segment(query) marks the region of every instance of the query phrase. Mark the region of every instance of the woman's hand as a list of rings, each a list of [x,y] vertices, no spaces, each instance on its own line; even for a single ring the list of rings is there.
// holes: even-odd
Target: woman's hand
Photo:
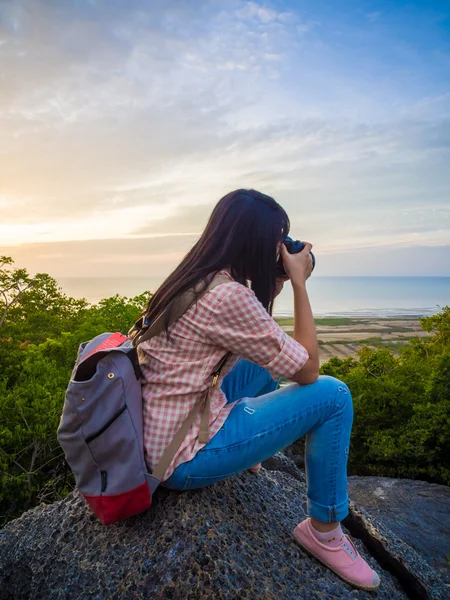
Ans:
[[[299,283],[303,284],[310,277],[312,270],[312,257],[310,253],[312,246],[309,242],[304,242],[304,247],[301,252],[298,253],[290,254],[284,244],[281,245],[281,253],[284,269],[288,275],[292,283]]]

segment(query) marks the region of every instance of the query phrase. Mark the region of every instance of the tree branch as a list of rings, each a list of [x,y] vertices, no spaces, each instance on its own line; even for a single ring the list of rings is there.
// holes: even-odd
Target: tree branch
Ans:
[[[52,458],[35,470],[30,472],[30,474],[32,474],[36,473],[42,469],[50,463],[55,460],[60,458],[64,456],[64,453],[62,453],[57,456],[52,457]]]
[[[36,441],[34,447],[29,470],[27,474],[27,486],[29,490],[30,494],[31,492],[31,476],[33,473],[33,469],[36,458],[38,452],[39,446],[40,445],[38,441]]]
[[[8,458],[10,460],[20,469],[25,473],[28,473],[27,469],[26,469],[16,461],[2,448],[0,448],[0,452],[1,450]]]
[[[8,303],[5,299],[5,303],[6,307],[2,317],[0,320],[0,327],[2,327],[6,319],[7,314],[9,310],[12,306],[14,304],[18,301],[24,292],[32,286],[34,282],[32,280],[26,287],[22,289],[18,288],[20,292]],[[12,286],[6,290],[6,292],[10,289],[15,286]],[[4,294],[3,290],[1,294]]]

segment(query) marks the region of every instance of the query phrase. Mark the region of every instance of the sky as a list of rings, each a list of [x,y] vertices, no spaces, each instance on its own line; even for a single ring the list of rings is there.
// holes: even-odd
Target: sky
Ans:
[[[18,265],[59,277],[168,275],[198,239],[216,202],[226,193],[239,187],[254,188],[273,196],[288,211],[292,237],[313,243],[318,275],[450,275],[450,5],[449,1],[283,0],[252,1],[238,0],[122,0],[0,0],[0,255],[12,256]]]

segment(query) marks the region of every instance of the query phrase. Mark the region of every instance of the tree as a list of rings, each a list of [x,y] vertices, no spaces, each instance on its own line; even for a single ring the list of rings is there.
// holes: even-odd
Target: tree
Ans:
[[[64,456],[56,437],[66,389],[77,354],[79,344],[107,331],[120,331],[125,334],[138,316],[151,294],[146,293],[131,299],[114,296],[91,306],[86,301],[67,297],[58,286],[56,281],[47,274],[39,274],[31,278],[25,270],[14,270],[12,258],[4,257],[2,290],[11,290],[3,308],[4,316],[0,340],[0,523],[5,522],[39,502],[51,502],[64,496],[74,484],[71,472],[65,468]]]
[[[397,358],[387,349],[374,350],[364,346],[359,352],[359,361],[352,358],[342,360],[335,357],[322,366],[321,373],[331,375],[345,381],[351,390],[354,406],[354,418],[349,459],[349,473],[368,474],[401,477],[419,478],[440,483],[450,484],[450,466],[448,458],[450,454],[450,308],[445,306],[439,314],[420,319],[421,327],[432,335],[427,339],[418,338],[411,340]]]
[[[41,274],[31,277],[24,269],[14,269],[12,258],[1,257],[0,292],[3,298],[0,338],[0,523],[5,522],[41,501],[50,502],[63,497],[74,484],[71,472],[66,469],[63,454],[56,438],[65,392],[76,357],[79,344],[107,331],[127,332],[147,302],[151,293],[147,292],[134,298],[126,298],[116,295],[91,306],[86,301],[67,297],[49,275]],[[321,373],[334,376],[346,382],[351,390],[354,406],[354,419],[349,460],[349,473],[419,478],[450,485],[450,307],[444,307],[440,313],[420,320],[423,329],[431,334],[429,338],[411,340],[397,357],[385,349],[373,350],[365,346],[360,350],[358,360],[333,358],[321,368]]]
[[[3,305],[0,311],[0,328],[4,323],[8,313],[12,306],[18,302],[24,292],[32,286],[34,282],[25,269],[12,269],[13,261],[12,257],[0,256],[0,295]]]

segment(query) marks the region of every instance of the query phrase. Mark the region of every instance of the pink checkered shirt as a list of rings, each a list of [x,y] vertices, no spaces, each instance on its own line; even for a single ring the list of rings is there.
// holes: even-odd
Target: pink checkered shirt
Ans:
[[[164,451],[179,429],[194,405],[212,382],[211,374],[217,364],[228,350],[232,353],[223,367],[217,385],[211,390],[210,439],[219,431],[236,402],[227,405],[227,399],[221,388],[221,382],[240,357],[264,367],[274,379],[281,377],[290,378],[303,366],[309,357],[305,348],[286,333],[267,312],[251,289],[235,281],[227,270],[223,270],[219,273],[229,277],[230,282],[220,284],[208,292],[170,327],[170,334],[176,344],[168,343],[164,331],[139,346],[139,358],[143,375],[144,448],[148,465],[151,470],[155,468]],[[200,444],[197,440],[200,428],[199,414],[162,479],[168,479],[177,466],[192,459],[205,444]]]

